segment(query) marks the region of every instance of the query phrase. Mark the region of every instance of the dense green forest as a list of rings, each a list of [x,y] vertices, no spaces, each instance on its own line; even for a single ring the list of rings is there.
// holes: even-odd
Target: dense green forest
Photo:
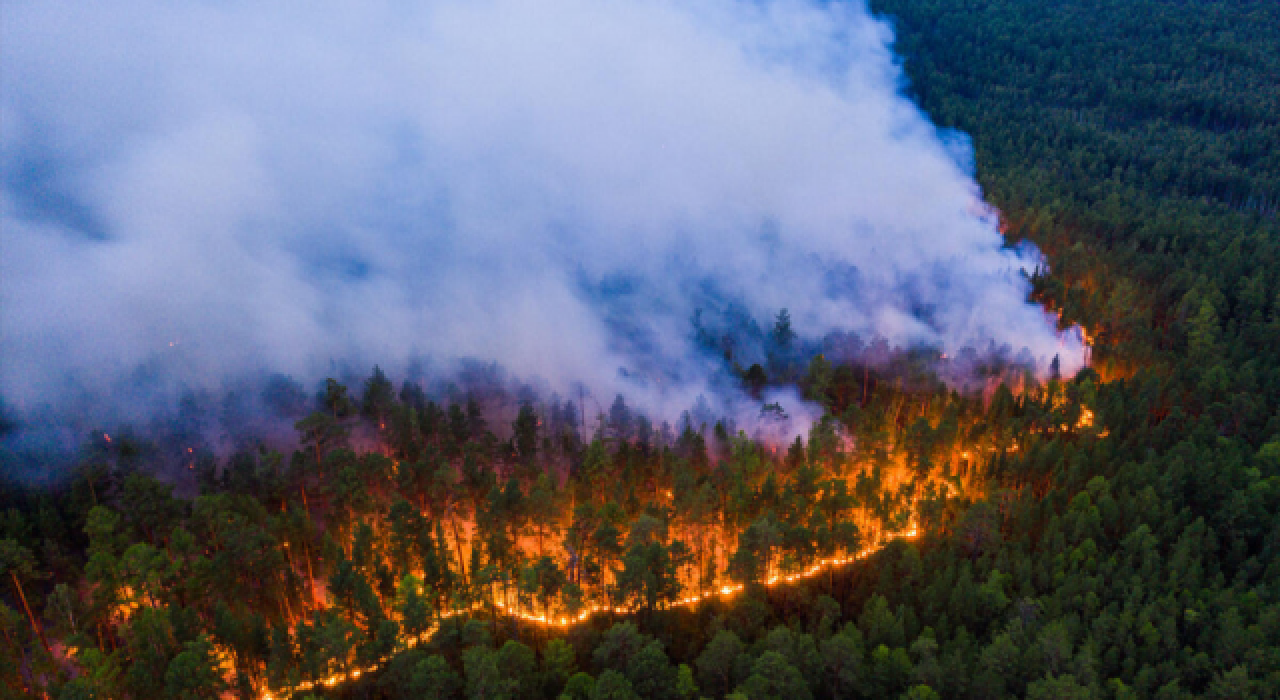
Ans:
[[[978,178],[1014,240],[1029,239],[1047,253],[1049,271],[1033,277],[1036,298],[1091,333],[1094,367],[1059,382],[1014,377],[969,396],[953,392],[930,375],[931,358],[900,352],[890,364],[864,362],[861,347],[827,347],[821,356],[740,371],[746,388],[794,382],[827,413],[804,438],[782,446],[752,439],[697,405],[676,425],[653,424],[619,397],[592,411],[576,400],[435,389],[374,374],[297,396],[300,450],[285,454],[253,445],[223,460],[192,446],[181,489],[151,469],[164,446],[127,432],[95,433],[81,463],[55,488],[4,487],[0,520],[0,692],[13,697],[102,698],[205,697],[496,698],[1243,698],[1280,696],[1280,79],[1280,6],[1272,2],[877,0],[872,9],[893,19],[912,94],[936,122],[972,137]],[[680,606],[686,598],[729,586],[737,592]],[[770,337],[780,347],[789,341],[785,314]],[[771,579],[817,572],[781,586]]]

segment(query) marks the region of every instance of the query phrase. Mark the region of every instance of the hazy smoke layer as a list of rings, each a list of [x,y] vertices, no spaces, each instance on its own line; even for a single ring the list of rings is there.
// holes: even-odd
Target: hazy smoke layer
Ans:
[[[72,2],[6,2],[0,21],[3,254],[0,258],[2,395],[18,412],[61,399],[71,386],[91,394],[137,374],[176,376],[192,386],[213,386],[251,370],[283,371],[311,381],[341,365],[385,367],[417,355],[439,367],[460,356],[497,360],[515,376],[537,376],[558,387],[579,379],[607,393],[621,386],[685,408],[704,387],[709,366],[695,349],[690,320],[698,308],[737,308],[764,324],[786,307],[803,339],[842,329],[957,352],[962,346],[1028,348],[1043,369],[1060,352],[1064,374],[1080,364],[1079,340],[1062,341],[1043,311],[1028,303],[1020,269],[1036,263],[1035,251],[1006,249],[968,171],[969,149],[964,139],[939,133],[900,92],[902,76],[889,47],[892,32],[857,3],[625,0],[262,3]]]

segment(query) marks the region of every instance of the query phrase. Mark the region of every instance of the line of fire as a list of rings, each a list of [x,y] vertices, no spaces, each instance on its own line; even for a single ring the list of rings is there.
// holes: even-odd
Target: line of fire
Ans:
[[[410,381],[398,389],[379,369],[363,385],[359,400],[337,380],[327,382],[314,412],[297,422],[299,445],[289,458],[260,446],[221,460],[185,447],[186,468],[200,488],[190,503],[173,495],[173,486],[127,467],[130,437],[101,433],[98,464],[82,469],[77,482],[96,503],[110,490],[119,508],[93,507],[88,524],[90,563],[82,596],[95,611],[93,629],[75,629],[83,643],[56,650],[89,673],[111,652],[137,642],[122,629],[192,623],[155,613],[169,606],[220,632],[206,644],[230,687],[267,699],[359,678],[446,628],[462,635],[468,624],[508,625],[515,636],[548,634],[602,615],[649,615],[806,579],[832,586],[842,566],[871,555],[892,539],[956,532],[980,541],[983,523],[961,517],[974,502],[1009,503],[989,486],[1046,491],[1053,475],[1032,469],[1011,483],[1007,473],[1013,456],[1108,437],[1094,422],[1098,376],[1086,368],[1075,378],[1038,380],[1028,372],[991,373],[977,390],[959,392],[905,360],[873,368],[833,363],[819,354],[804,369],[784,377],[824,410],[806,434],[786,443],[689,411],[676,424],[654,424],[619,396],[589,420],[586,402],[474,393],[438,403]]]

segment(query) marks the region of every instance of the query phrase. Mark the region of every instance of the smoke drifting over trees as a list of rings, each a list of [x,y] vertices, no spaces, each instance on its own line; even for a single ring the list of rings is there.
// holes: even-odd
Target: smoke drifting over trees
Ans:
[[[709,389],[723,359],[707,352],[690,320],[724,325],[739,317],[766,325],[785,307],[800,343],[848,332],[958,355],[964,347],[1025,349],[1043,373],[1058,354],[1063,375],[1083,359],[1078,337],[1060,337],[1050,316],[1026,300],[1029,285],[1021,273],[1040,261],[1035,250],[1006,248],[970,174],[968,140],[939,130],[904,96],[890,28],[859,4],[502,1],[316,4],[300,8],[249,3],[9,3],[0,21],[0,146],[3,156],[0,352],[0,391],[13,412],[24,413],[131,385],[212,387],[261,372],[282,372],[312,382],[336,370],[420,358],[437,371],[462,358],[481,358],[563,390],[580,380],[606,398],[624,390],[640,407],[673,415]],[[766,359],[768,347],[736,347],[745,364]]]

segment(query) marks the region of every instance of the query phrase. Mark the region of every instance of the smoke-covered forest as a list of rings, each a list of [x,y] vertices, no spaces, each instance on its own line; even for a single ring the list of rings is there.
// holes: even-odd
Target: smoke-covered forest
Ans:
[[[311,384],[281,376],[229,391],[187,391],[163,420],[101,423],[80,431],[74,457],[45,481],[22,480],[9,451],[0,503],[0,685],[7,696],[58,698],[213,698],[666,699],[985,698],[1084,699],[1280,697],[1280,121],[1280,6],[1270,2],[874,0],[871,10],[891,22],[908,94],[936,124],[971,137],[977,179],[1010,244],[1034,243],[1046,259],[1026,280],[1033,299],[1057,315],[1058,330],[1082,326],[1090,344],[1087,368],[909,341],[864,332],[810,334],[785,308],[692,316],[683,332],[708,364],[706,392],[676,409],[583,384],[553,388],[486,364],[460,372],[345,370]],[[4,415],[6,434],[40,414]]]

